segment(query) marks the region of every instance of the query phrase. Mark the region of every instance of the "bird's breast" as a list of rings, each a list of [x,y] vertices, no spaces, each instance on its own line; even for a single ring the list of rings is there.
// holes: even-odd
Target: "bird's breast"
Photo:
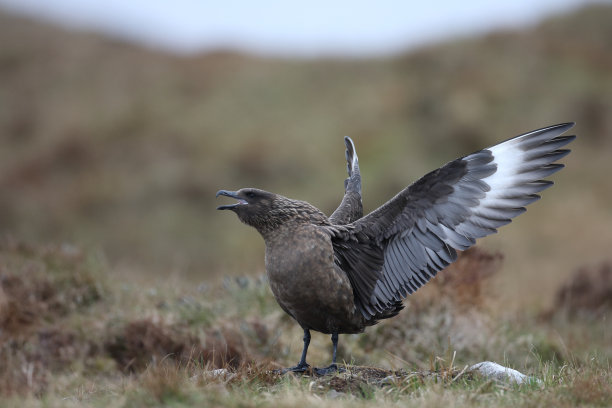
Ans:
[[[271,283],[274,282],[282,287],[283,291],[304,293],[313,287],[319,279],[329,274],[329,269],[333,267],[333,249],[329,237],[313,228],[308,226],[279,232],[272,242],[266,242],[266,270]]]
[[[337,331],[349,333],[349,329],[344,327],[347,323],[353,324],[355,313],[353,290],[345,273],[335,266],[333,258],[333,249],[330,237],[313,226],[307,226],[279,232],[273,242],[266,240],[266,270],[272,291],[280,306],[304,327],[327,333]],[[359,331],[353,327],[350,332]]]

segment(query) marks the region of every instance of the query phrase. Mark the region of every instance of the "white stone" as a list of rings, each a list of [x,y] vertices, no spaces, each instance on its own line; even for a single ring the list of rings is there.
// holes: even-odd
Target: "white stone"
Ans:
[[[530,382],[542,383],[539,379],[525,375],[516,370],[503,366],[494,362],[486,361],[472,365],[468,370],[472,372],[477,372],[487,378],[502,382],[505,382],[517,384],[522,384]]]

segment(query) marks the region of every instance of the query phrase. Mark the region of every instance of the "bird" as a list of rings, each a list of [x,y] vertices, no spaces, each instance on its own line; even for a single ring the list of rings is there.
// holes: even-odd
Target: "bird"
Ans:
[[[575,139],[576,135],[564,135],[575,123],[567,122],[531,131],[451,161],[415,181],[378,208],[363,216],[361,177],[356,149],[352,139],[345,137],[348,177],[344,183],[344,195],[340,205],[329,217],[311,204],[255,188],[243,188],[236,191],[218,190],[216,197],[225,196],[235,199],[235,203],[218,206],[218,210],[232,210],[243,223],[255,228],[265,240],[265,261],[266,273],[271,290],[280,307],[300,325],[304,332],[301,358],[295,367],[284,368],[282,372],[313,372],[322,375],[338,371],[337,352],[339,334],[360,333],[381,320],[396,316],[403,308],[403,300],[428,282],[440,271],[457,259],[457,253],[475,245],[477,239],[490,235],[527,210],[526,206],[540,199],[539,193],[554,183],[545,179],[565,166],[556,162],[571,152],[563,147]],[[311,337],[310,330],[332,335],[332,363],[327,367],[311,368],[306,359]]]

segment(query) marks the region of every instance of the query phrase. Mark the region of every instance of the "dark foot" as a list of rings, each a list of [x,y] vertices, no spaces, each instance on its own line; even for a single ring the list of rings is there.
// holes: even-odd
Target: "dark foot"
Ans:
[[[288,372],[302,373],[306,372],[310,370],[310,365],[306,363],[302,364],[299,364],[295,366],[287,368],[282,369],[274,370],[275,373],[284,374]]]
[[[338,372],[338,373],[345,372],[345,368],[339,368],[335,363],[328,366],[329,367],[319,368],[314,368],[313,371],[316,375],[323,376],[331,374]]]

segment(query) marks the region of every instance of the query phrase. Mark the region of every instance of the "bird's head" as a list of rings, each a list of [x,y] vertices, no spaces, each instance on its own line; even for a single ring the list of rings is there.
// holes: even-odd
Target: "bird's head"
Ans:
[[[237,191],[233,191],[221,190],[216,193],[216,197],[223,196],[234,198],[238,202],[231,204],[218,206],[217,210],[230,210],[236,213],[239,219],[246,224],[259,229],[274,221],[278,206],[279,195],[262,190],[253,188],[244,188]]]
[[[244,188],[237,191],[233,191],[221,190],[217,192],[216,197],[223,196],[234,198],[238,202],[231,204],[217,207],[218,210],[230,210],[236,213],[238,217],[242,222],[255,228],[265,237],[266,233],[271,231],[288,222],[300,223],[305,222],[325,223],[327,217],[317,209],[311,205],[302,201],[289,199],[283,196],[268,192],[263,190],[252,188]]]

